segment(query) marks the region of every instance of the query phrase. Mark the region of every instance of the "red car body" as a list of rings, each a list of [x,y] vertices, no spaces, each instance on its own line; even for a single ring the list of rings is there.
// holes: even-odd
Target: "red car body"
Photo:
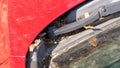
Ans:
[[[26,64],[26,56],[29,46],[34,39],[37,35],[39,33],[49,24],[58,17],[70,9],[77,5],[81,3],[86,0],[0,0],[0,68],[25,68]]]

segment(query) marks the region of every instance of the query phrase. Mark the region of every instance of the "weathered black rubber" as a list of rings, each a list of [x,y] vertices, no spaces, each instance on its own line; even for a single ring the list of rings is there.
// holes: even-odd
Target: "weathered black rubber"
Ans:
[[[42,41],[36,49],[35,47],[35,51],[34,49],[33,53],[29,53],[28,57],[27,58],[27,68],[43,68],[43,66],[42,62],[44,57],[46,56],[47,48]]]
[[[52,58],[50,66],[51,66],[50,68],[77,68],[93,68],[91,63],[89,63],[90,65],[87,64],[88,62],[88,60],[96,60],[94,61],[98,60],[97,61],[94,67],[95,68],[102,68],[108,64],[112,63],[111,62],[110,60],[115,61],[119,60],[120,59],[119,56],[120,56],[119,53],[120,49],[115,46],[117,46],[119,46],[120,42],[119,44],[120,38],[120,17],[116,18],[114,18],[107,21],[103,23],[96,26],[95,27],[95,28],[99,28],[102,30],[93,31],[95,30],[89,29],[72,36],[61,43],[58,44],[56,48],[52,51]],[[96,37],[98,40],[98,49],[96,50],[99,50],[99,46],[102,46],[106,48],[106,49],[100,50],[102,54],[104,54],[104,57],[108,56],[108,58],[104,59],[103,57],[99,56],[98,55],[99,59],[98,58],[88,59],[86,60],[85,58],[90,54],[92,53],[90,51],[91,49],[92,51],[91,46],[88,42],[88,40],[92,37]],[[113,48],[115,51],[111,51],[107,51],[107,49],[109,50],[109,46],[111,49],[113,45]],[[76,65],[72,64],[77,61],[82,61]],[[115,54],[117,55],[112,56],[112,58],[108,55],[112,55]],[[104,62],[109,62],[105,64],[101,61],[104,60]],[[84,60],[84,63],[81,59],[82,57]],[[111,45],[111,43],[115,42],[113,43],[116,43]],[[105,46],[105,45],[109,45],[108,46],[108,47]],[[93,49],[93,52],[95,52],[95,50]],[[87,56],[84,58],[85,54]],[[83,65],[81,64],[84,64],[84,66],[84,67],[82,67]],[[99,54],[97,51],[96,54]],[[96,47],[92,47],[93,48],[97,48]],[[95,55],[93,54],[93,56],[97,56]],[[102,53],[102,51],[103,51],[105,52]],[[106,56],[105,51],[107,54]],[[109,58],[109,61],[107,61],[108,59]],[[111,52],[111,54],[108,53]],[[116,51],[117,50],[118,48],[118,51]],[[89,54],[87,53],[90,52]],[[78,58],[77,60],[75,59]],[[111,67],[106,67],[109,68]],[[77,67],[74,67],[75,66]],[[97,67],[98,66],[100,67]],[[115,47],[115,49],[114,48]]]
[[[27,60],[27,65],[26,63],[27,67],[25,68],[48,68],[49,67],[50,57],[51,59],[50,55],[51,51],[56,47],[54,46],[46,46],[42,40],[41,42],[35,49],[32,53],[28,53]]]

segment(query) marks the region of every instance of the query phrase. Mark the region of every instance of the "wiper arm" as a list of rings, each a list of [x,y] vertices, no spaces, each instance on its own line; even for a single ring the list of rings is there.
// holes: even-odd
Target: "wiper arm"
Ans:
[[[67,33],[80,28],[90,23],[95,21],[100,18],[100,16],[98,12],[97,11],[88,18],[85,18],[82,20],[69,24],[66,25],[58,29],[54,32],[56,36],[57,35]]]
[[[108,16],[109,15],[120,11],[120,1],[106,5],[99,9],[101,10],[97,11],[100,12],[101,17]]]
[[[97,10],[93,12],[92,13],[88,18],[85,18],[79,21],[71,23],[59,28],[55,31],[54,32],[55,35],[58,35],[70,32],[85,26],[86,25],[87,25],[101,18],[101,17],[108,16],[109,15],[120,11],[120,1],[113,3],[106,5],[105,5],[101,7]]]

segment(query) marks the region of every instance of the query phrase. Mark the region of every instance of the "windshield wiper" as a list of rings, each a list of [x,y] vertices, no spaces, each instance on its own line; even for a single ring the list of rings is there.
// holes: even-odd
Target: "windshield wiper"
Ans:
[[[71,23],[59,28],[58,29],[54,31],[54,33],[56,36],[62,34],[70,32],[78,29],[85,26],[86,25],[87,25],[95,21],[100,19],[101,18],[115,13],[120,11],[120,1],[119,1],[117,2],[116,2],[105,5],[102,6],[93,12],[92,12],[88,18],[85,18],[79,21]]]

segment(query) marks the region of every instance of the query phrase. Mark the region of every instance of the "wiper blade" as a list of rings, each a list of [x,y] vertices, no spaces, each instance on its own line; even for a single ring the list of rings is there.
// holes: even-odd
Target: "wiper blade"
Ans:
[[[98,12],[96,12],[89,17],[90,18],[85,18],[82,20],[69,24],[66,25],[58,29],[54,32],[56,36],[57,35],[67,33],[80,28],[90,23],[95,21],[96,20],[100,18],[100,16]]]
[[[92,13],[88,18],[85,18],[79,21],[71,23],[59,28],[55,31],[54,32],[55,35],[58,35],[70,32],[85,26],[86,25],[87,25],[101,18],[101,17],[108,16],[109,15],[120,11],[120,1],[117,2],[108,4],[108,5],[101,6],[100,8],[93,12]]]

